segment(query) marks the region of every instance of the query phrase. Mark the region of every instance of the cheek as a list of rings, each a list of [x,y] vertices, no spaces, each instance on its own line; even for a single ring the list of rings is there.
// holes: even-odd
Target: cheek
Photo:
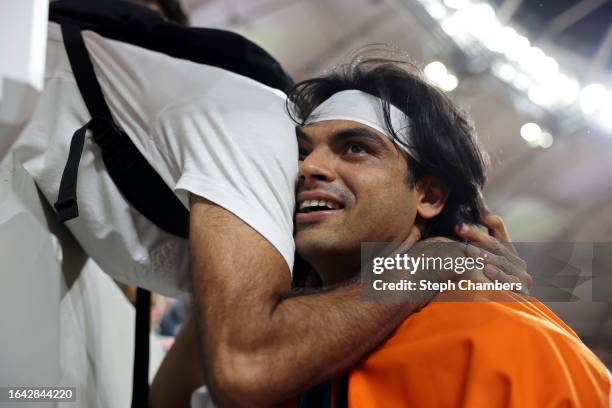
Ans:
[[[402,236],[409,230],[413,223],[415,215],[415,194],[409,188],[405,180],[398,177],[390,178],[379,178],[361,180],[360,188],[354,190],[356,201],[353,226],[363,232],[367,238],[382,241],[390,241]]]
[[[414,207],[411,198],[411,194],[402,186],[391,186],[378,191],[375,198],[375,207],[371,209],[373,215],[380,224],[385,226],[391,231],[396,231],[403,228],[407,224],[412,223],[411,215]]]

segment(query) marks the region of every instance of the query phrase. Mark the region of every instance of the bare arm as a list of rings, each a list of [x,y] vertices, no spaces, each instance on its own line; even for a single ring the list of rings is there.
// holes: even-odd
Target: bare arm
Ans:
[[[192,239],[198,238],[192,245],[194,259],[203,264],[194,273],[194,282],[198,286],[211,284],[194,293],[202,307],[198,316],[204,324],[199,325],[199,337],[206,339],[206,361],[199,352],[195,325],[187,322],[157,375],[150,391],[153,406],[187,406],[192,391],[205,383],[199,362],[204,361],[207,368],[215,370],[212,387],[219,401],[226,404],[270,405],[287,398],[352,366],[382,341],[405,316],[418,308],[428,299],[422,299],[411,305],[365,302],[359,300],[359,287],[355,284],[326,293],[290,298],[288,272],[284,262],[265,240],[229,213],[201,199],[192,210],[192,220],[196,213],[205,218],[192,232]],[[492,243],[491,236],[508,245],[509,236],[497,236],[506,229],[501,220],[494,225],[484,220],[482,224],[490,228],[489,235],[472,226],[458,233],[464,238],[473,242]],[[512,270],[505,269],[496,278],[507,282],[525,274],[524,264]],[[222,331],[218,336],[206,338],[201,334]],[[231,293],[248,292],[248,297],[240,294],[232,300]],[[207,247],[195,247],[200,242],[206,242]],[[238,259],[222,261],[230,256]],[[462,253],[465,245],[458,245]],[[199,237],[202,232],[210,237]]]
[[[150,389],[149,408],[180,407],[189,408],[191,395],[194,390],[207,383],[199,363],[201,359],[196,340],[196,329],[193,320],[190,316],[184,323],[171,348],[166,355],[156,374]]]
[[[307,388],[337,375],[355,364],[387,337],[406,316],[420,307],[429,299],[415,299],[415,303],[364,302],[360,300],[358,283],[327,292],[299,296],[287,297],[291,287],[290,273],[284,260],[268,241],[231,213],[201,198],[194,198],[192,202],[190,235],[194,299],[196,303],[194,314],[199,324],[198,331],[203,346],[204,366],[210,389],[218,404],[236,406],[244,405],[269,406],[288,400]]]

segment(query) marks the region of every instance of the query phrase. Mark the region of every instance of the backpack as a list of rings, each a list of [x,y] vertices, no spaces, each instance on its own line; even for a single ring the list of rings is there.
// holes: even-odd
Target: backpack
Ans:
[[[81,34],[81,30],[91,30],[104,37],[166,54],[173,57],[228,70],[285,92],[293,85],[293,81],[277,61],[261,48],[240,35],[223,30],[185,27],[168,21],[154,11],[125,1],[111,0],[100,2],[93,0],[58,0],[50,4],[50,20],[60,24],[68,58],[79,89],[92,119],[75,132],[72,138],[66,165],[62,174],[57,201],[53,203],[60,223],[79,216],[76,192],[78,169],[87,130],[91,130],[95,142],[100,148],[103,161],[111,178],[125,199],[146,218],[161,229],[178,237],[187,239],[189,234],[189,212],[140,153],[127,134],[114,121],[99,84]],[[150,291],[137,288],[132,407],[148,408],[148,386],[150,303]]]

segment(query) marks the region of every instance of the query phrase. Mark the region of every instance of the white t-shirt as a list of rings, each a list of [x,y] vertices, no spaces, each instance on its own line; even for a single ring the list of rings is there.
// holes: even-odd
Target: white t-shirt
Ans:
[[[117,123],[125,130],[140,151],[188,209],[190,193],[204,197],[232,212],[268,240],[283,256],[291,271],[294,255],[293,230],[294,190],[297,173],[297,146],[293,125],[285,110],[285,96],[280,92],[242,76],[218,68],[176,59],[163,54],[105,38],[89,31],[83,31],[85,42],[107,102]],[[80,216],[66,223],[88,254],[109,274],[121,282],[141,286],[171,297],[190,293],[188,242],[162,231],[127,204],[106,171],[99,149],[91,137],[87,137],[79,168],[77,194]],[[75,82],[65,50],[59,25],[50,22],[44,90],[32,119],[17,140],[14,151],[50,203],[56,202],[61,177],[74,131],[91,119]],[[228,273],[248,273],[248,271],[228,271]]]

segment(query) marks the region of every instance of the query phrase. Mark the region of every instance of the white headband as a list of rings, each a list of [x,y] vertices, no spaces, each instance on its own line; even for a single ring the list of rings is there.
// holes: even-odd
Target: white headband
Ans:
[[[382,110],[383,102],[381,99],[370,94],[357,90],[347,90],[336,93],[319,105],[311,114],[306,121],[304,125],[308,125],[323,121],[332,120],[348,120],[357,122],[375,129],[389,138],[412,157],[417,159],[415,152],[402,144],[396,141],[387,129]],[[411,121],[403,112],[393,105],[389,104],[389,110],[392,127],[403,143],[411,146]]]

